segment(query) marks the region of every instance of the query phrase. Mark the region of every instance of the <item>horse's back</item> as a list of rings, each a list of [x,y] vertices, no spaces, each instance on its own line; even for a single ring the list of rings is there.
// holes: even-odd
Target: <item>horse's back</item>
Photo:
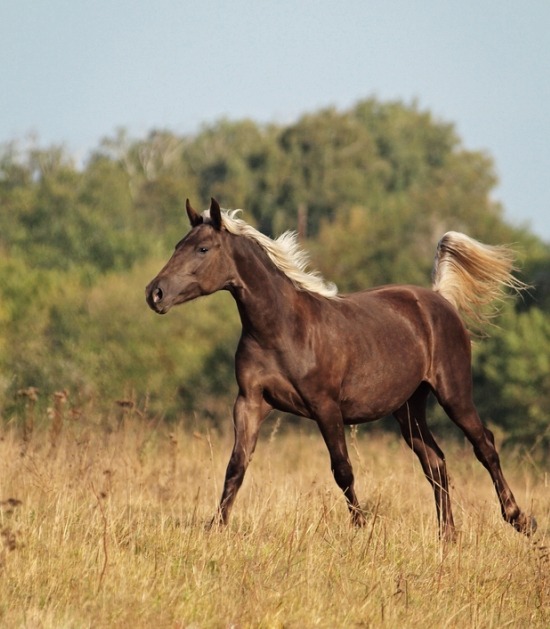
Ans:
[[[388,321],[395,326],[398,321],[406,321],[408,325],[417,328],[418,332],[424,331],[430,334],[437,334],[440,330],[449,333],[453,328],[462,338],[467,334],[462,319],[454,306],[438,293],[428,288],[414,285],[406,285],[390,284],[342,296],[344,300],[348,301],[361,311],[375,314],[382,321]]]

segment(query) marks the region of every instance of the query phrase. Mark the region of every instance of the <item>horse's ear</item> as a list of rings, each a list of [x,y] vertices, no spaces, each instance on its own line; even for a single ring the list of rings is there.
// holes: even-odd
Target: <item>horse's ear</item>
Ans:
[[[211,223],[214,228],[219,231],[222,227],[222,223],[221,212],[220,206],[216,199],[212,197],[211,199],[210,212],[210,217]]]
[[[192,227],[195,227],[203,223],[203,217],[194,210],[190,203],[189,199],[186,199],[186,209],[189,220]]]

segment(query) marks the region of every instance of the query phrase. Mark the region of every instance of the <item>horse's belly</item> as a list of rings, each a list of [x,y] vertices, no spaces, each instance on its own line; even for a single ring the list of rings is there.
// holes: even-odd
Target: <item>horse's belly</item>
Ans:
[[[386,416],[390,415],[404,404],[408,397],[396,398],[384,400],[370,400],[352,401],[346,400],[341,403],[341,410],[343,418],[345,424],[355,424],[378,420]]]
[[[358,423],[375,420],[390,414],[399,408],[411,397],[425,377],[425,370],[421,360],[414,360],[409,362],[392,361],[381,364],[377,370],[370,369],[365,373],[351,374],[343,383],[340,401],[340,406],[345,423]]]

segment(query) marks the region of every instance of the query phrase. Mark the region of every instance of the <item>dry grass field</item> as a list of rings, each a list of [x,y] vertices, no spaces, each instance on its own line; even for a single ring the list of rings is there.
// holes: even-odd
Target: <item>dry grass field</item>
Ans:
[[[368,525],[362,531],[351,528],[345,503],[330,474],[328,456],[319,435],[304,423],[283,429],[276,421],[267,422],[227,530],[208,530],[206,525],[216,509],[232,439],[207,428],[197,418],[194,430],[165,426],[135,409],[120,407],[109,417],[92,411],[70,412],[59,395],[46,417],[34,416],[31,406],[18,425],[8,423],[0,432],[0,626],[37,628],[332,627],[452,627],[550,627],[550,561],[549,556],[550,486],[549,474],[527,458],[504,458],[504,469],[520,503],[537,515],[540,530],[532,540],[518,534],[502,521],[489,477],[466,446],[444,444],[452,480],[454,511],[461,532],[457,543],[447,547],[438,542],[432,493],[414,456],[397,437],[362,431],[348,436],[360,497],[369,513]]]

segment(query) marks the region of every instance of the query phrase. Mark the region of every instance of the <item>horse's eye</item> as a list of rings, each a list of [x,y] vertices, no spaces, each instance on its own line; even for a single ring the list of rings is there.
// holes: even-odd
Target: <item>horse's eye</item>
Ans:
[[[209,249],[206,247],[201,247],[198,249],[199,253],[203,254],[207,253]]]

